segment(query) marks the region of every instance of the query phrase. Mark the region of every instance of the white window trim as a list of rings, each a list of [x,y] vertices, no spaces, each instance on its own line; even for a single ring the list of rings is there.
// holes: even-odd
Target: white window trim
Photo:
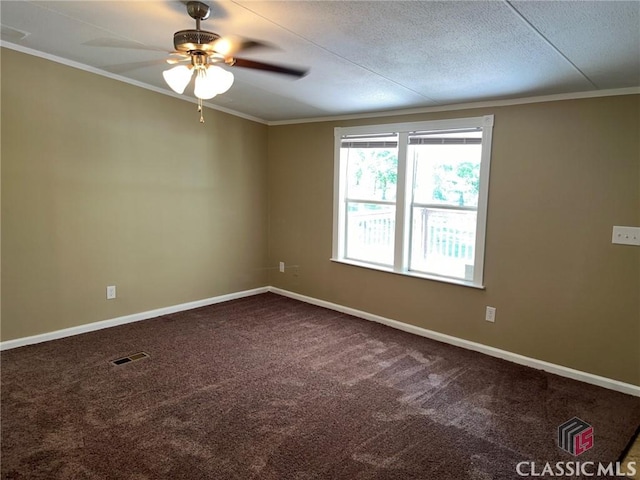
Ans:
[[[332,261],[386,272],[483,289],[485,246],[492,135],[494,115],[487,116],[417,122],[386,124],[352,127],[335,127],[334,132],[334,197]],[[481,154],[480,181],[477,211],[475,247],[476,254],[473,279],[469,280],[419,273],[408,269],[409,247],[408,216],[410,212],[412,189],[406,187],[413,184],[411,176],[412,172],[407,170],[407,157],[402,150],[407,150],[407,137],[409,132],[454,129],[468,127],[482,127],[483,131]],[[357,261],[345,258],[345,218],[346,210],[343,206],[346,199],[346,162],[341,162],[340,150],[342,136],[347,135],[387,133],[399,133],[398,154],[398,175],[396,203],[396,222],[394,260],[393,268],[362,261]]]

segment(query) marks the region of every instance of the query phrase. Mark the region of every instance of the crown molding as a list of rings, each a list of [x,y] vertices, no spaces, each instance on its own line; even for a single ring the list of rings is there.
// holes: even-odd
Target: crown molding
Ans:
[[[87,72],[91,73],[122,82],[181,100],[191,103],[198,104],[195,98],[177,94],[171,90],[167,90],[158,87],[109,72],[74,61],[43,52],[2,40],[0,46],[9,49],[48,60]],[[204,101],[202,104],[208,108],[238,117],[266,125],[267,121],[263,119],[239,112]]]
[[[379,118],[417,114],[432,113],[483,108],[489,108],[569,100],[603,97],[640,94],[640,87],[631,87],[618,89],[596,90],[498,100],[491,100],[434,106],[349,114],[345,114],[330,116],[271,121],[210,103],[202,102],[208,108],[269,126],[277,126],[310,123],[342,121]],[[2,40],[0,40],[0,47],[6,48],[48,60],[81,70],[125,83],[195,104],[197,104],[197,99],[176,94],[172,90],[167,90],[77,62]]]
[[[322,117],[275,121],[267,121],[267,125],[273,126],[334,121],[341,121],[378,118],[416,114],[429,113],[497,107],[570,100],[614,96],[631,95],[640,94],[640,87],[630,87],[628,88],[587,91],[548,95],[498,100],[491,100],[425,107],[412,108],[374,112],[341,115]]]

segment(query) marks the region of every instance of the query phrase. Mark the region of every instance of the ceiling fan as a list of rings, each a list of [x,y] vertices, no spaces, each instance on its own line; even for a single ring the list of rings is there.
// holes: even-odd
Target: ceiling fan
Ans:
[[[236,57],[236,53],[251,47],[261,45],[256,42],[243,40],[236,37],[222,37],[216,33],[205,31],[200,28],[201,21],[207,19],[210,14],[210,6],[198,1],[189,1],[186,5],[188,14],[196,21],[196,28],[175,32],[173,39],[176,52],[171,53],[172,57],[166,61],[170,64],[177,64],[188,61],[190,65],[178,65],[163,72],[163,76],[168,85],[178,94],[182,94],[195,72],[195,84],[194,93],[199,102],[200,122],[204,123],[202,112],[202,100],[209,99],[228,90],[233,83],[234,78],[232,73],[217,65],[221,64],[231,67],[239,67],[255,69],[287,75],[299,78],[307,74],[306,70],[259,62]]]

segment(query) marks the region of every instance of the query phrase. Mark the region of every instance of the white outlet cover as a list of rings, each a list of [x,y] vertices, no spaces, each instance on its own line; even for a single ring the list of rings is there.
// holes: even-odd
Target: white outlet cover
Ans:
[[[488,306],[487,305],[486,310],[485,320],[489,322],[495,322],[496,311],[495,307]]]
[[[106,298],[109,299],[115,299],[116,297],[116,287],[114,286],[107,286],[106,293]]]
[[[620,226],[614,226],[612,236],[612,243],[614,244],[629,245],[640,246],[640,227]]]

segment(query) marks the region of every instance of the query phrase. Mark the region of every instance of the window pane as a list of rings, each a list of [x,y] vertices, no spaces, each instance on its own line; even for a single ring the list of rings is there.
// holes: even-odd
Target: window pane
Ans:
[[[395,206],[372,204],[348,202],[347,207],[346,258],[392,266],[394,259],[395,212]]]
[[[448,133],[424,135],[418,135],[410,138],[409,152],[410,158],[415,158],[414,195],[414,202],[426,204],[440,204],[464,206],[477,206],[480,181],[481,144],[476,142],[481,139],[482,132],[467,132],[465,133]],[[466,142],[459,144],[446,142]],[[428,143],[413,144],[420,141]]]
[[[378,136],[370,138],[344,139],[342,143],[341,154],[347,163],[347,197],[354,199],[389,201],[395,201],[396,193],[398,159],[397,154],[397,135],[388,135],[383,137]]]
[[[476,211],[453,211],[413,207],[412,212],[412,224],[410,270],[469,280],[473,280],[473,268],[475,257]]]

